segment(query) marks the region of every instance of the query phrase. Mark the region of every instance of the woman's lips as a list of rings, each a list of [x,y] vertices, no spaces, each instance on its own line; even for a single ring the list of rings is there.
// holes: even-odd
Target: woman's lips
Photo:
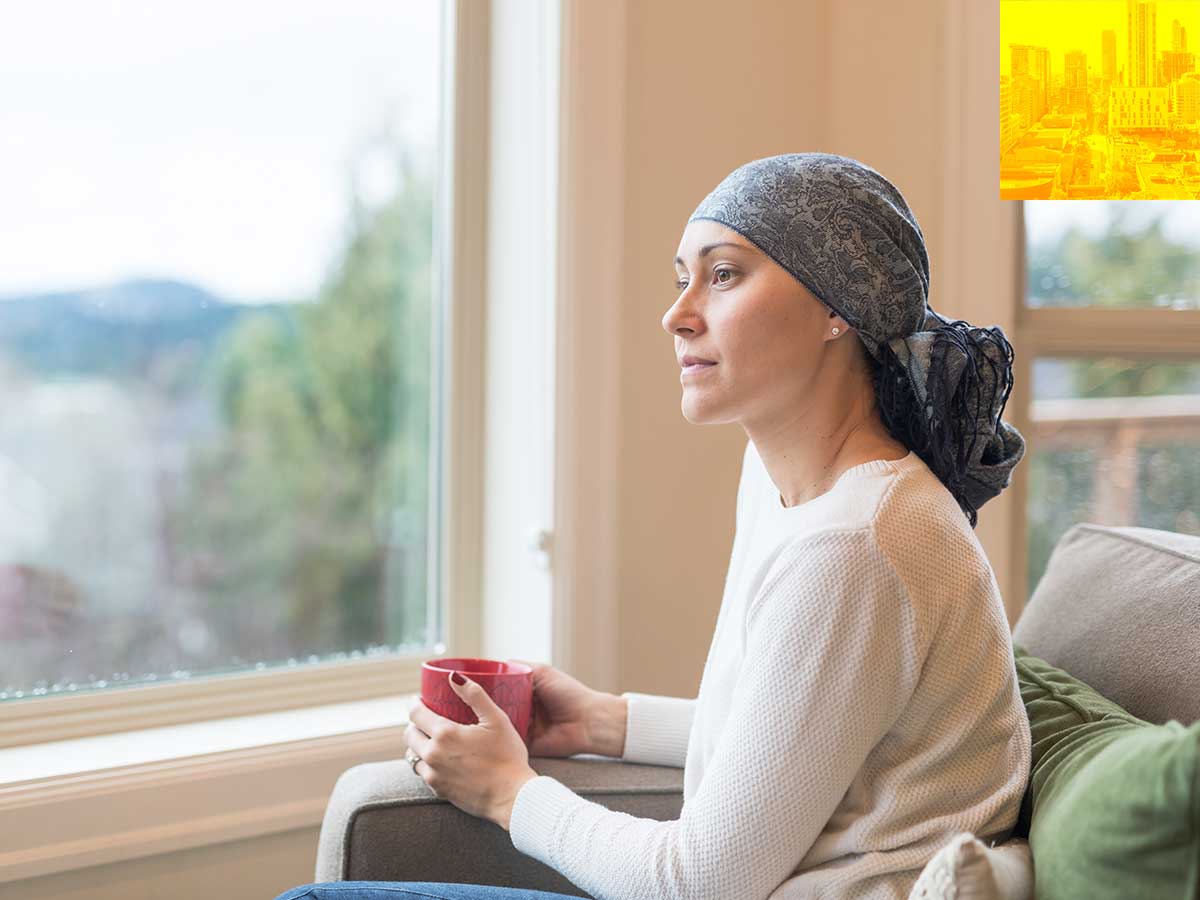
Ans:
[[[704,363],[700,364],[694,364],[683,368],[681,372],[681,376],[698,372],[702,370],[710,368],[716,365],[716,363]]]

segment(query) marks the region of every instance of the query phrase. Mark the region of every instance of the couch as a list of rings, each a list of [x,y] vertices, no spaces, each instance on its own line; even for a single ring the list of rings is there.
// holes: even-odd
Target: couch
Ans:
[[[1056,544],[1044,574],[1013,630],[1013,640],[1032,654],[1086,682],[1136,716],[1157,724],[1173,718],[1187,724],[1200,717],[1200,537],[1156,529],[1077,523]],[[508,833],[435,797],[405,760],[358,765],[342,773],[332,793],[320,832],[314,882],[366,880],[484,883],[590,896],[556,871],[514,849]],[[615,810],[662,821],[678,818],[682,804],[683,769],[624,763],[609,757],[583,754],[566,759],[530,758],[537,774],[552,776],[582,796]],[[446,852],[453,847],[471,848],[469,853]],[[1018,828],[1010,840],[1023,840]]]

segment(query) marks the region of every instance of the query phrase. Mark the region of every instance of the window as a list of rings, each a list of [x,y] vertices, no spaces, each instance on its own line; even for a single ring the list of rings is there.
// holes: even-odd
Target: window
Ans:
[[[5,236],[0,260],[0,494],[0,707],[41,698],[419,652],[442,640],[429,523],[437,515],[434,467],[436,329],[433,237],[441,136],[444,9],[428,0],[351,0],[341,4],[148,3],[30,7],[9,14],[0,42],[0,73],[13,90],[0,104],[7,164],[0,174]]]
[[[1031,593],[1043,573],[1054,544],[1071,525],[1083,521],[1112,525],[1131,525],[1200,535],[1200,236],[1200,212],[1187,201],[1025,201],[1022,207],[1026,266],[1019,332],[1030,361],[1031,405],[1027,429],[1029,463],[1026,526],[1026,588]]]

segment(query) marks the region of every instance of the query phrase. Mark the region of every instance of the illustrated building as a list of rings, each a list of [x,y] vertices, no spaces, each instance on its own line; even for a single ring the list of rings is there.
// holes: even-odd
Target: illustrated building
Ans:
[[[1064,111],[1074,111],[1088,113],[1090,109],[1087,72],[1086,55],[1083,51],[1076,50],[1065,53],[1064,77],[1062,107]]]
[[[1164,50],[1162,54],[1161,67],[1163,83],[1168,84],[1178,80],[1184,73],[1196,71],[1195,54],[1184,50]]]
[[[1174,95],[1172,103],[1173,108],[1180,121],[1187,124],[1195,124],[1200,121],[1200,75],[1195,72],[1188,72],[1170,87]]]
[[[1127,34],[1127,65],[1125,86],[1130,87],[1158,87],[1157,54],[1157,4],[1152,0],[1126,0]]]
[[[1168,125],[1168,89],[1164,87],[1118,87],[1111,89],[1109,100],[1109,114],[1108,121],[1110,133],[1114,130],[1136,130],[1165,129]]]
[[[1021,131],[1021,116],[1013,107],[1012,87],[1010,77],[1002,75],[1000,87],[1000,152],[1001,158],[1010,150],[1020,137]]]
[[[1172,50],[1177,51],[1186,51],[1186,29],[1177,18],[1172,23]]]
[[[1102,78],[1106,86],[1110,86],[1117,81],[1116,49],[1116,34],[1114,30],[1106,29],[1101,33],[1102,43]]]
[[[1023,44],[1010,44],[1011,60],[1010,68],[1014,90],[1014,103],[1020,112],[1028,115],[1029,124],[1035,123],[1051,109],[1051,69],[1049,48]],[[1026,109],[1025,98],[1030,80],[1035,83],[1033,101]]]

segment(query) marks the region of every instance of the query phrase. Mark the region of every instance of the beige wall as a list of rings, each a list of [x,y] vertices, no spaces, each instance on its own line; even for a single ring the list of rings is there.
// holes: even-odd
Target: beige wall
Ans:
[[[294,831],[161,855],[131,862],[104,865],[0,885],[0,900],[215,900],[270,900],[286,889],[312,880],[319,828]]]
[[[930,246],[934,307],[981,324],[1011,325],[1004,317],[1010,246],[992,154],[963,163],[964,142],[953,131],[969,122],[972,143],[995,153],[998,114],[992,80],[996,56],[991,51],[994,10],[979,19],[973,41],[989,51],[963,54],[973,73],[970,104],[944,84],[949,0],[821,0],[720,3],[709,0],[656,0],[628,4],[627,54],[626,234],[624,259],[597,262],[622,266],[621,324],[619,571],[619,684],[615,689],[695,696],[716,617],[733,536],[734,506],[744,434],[735,426],[697,427],[683,419],[673,342],[660,325],[671,300],[672,257],[689,213],[729,170],[752,158],[802,150],[826,150],[860,158],[896,181],[914,209]],[[0,899],[129,900],[145,898],[263,900],[312,878],[317,830],[304,830],[0,886]],[[1009,502],[1003,495],[981,511],[978,531],[1005,587],[1007,558],[1002,529]],[[971,235],[961,226],[965,199],[973,210]],[[972,118],[957,119],[946,111],[966,110]]]

